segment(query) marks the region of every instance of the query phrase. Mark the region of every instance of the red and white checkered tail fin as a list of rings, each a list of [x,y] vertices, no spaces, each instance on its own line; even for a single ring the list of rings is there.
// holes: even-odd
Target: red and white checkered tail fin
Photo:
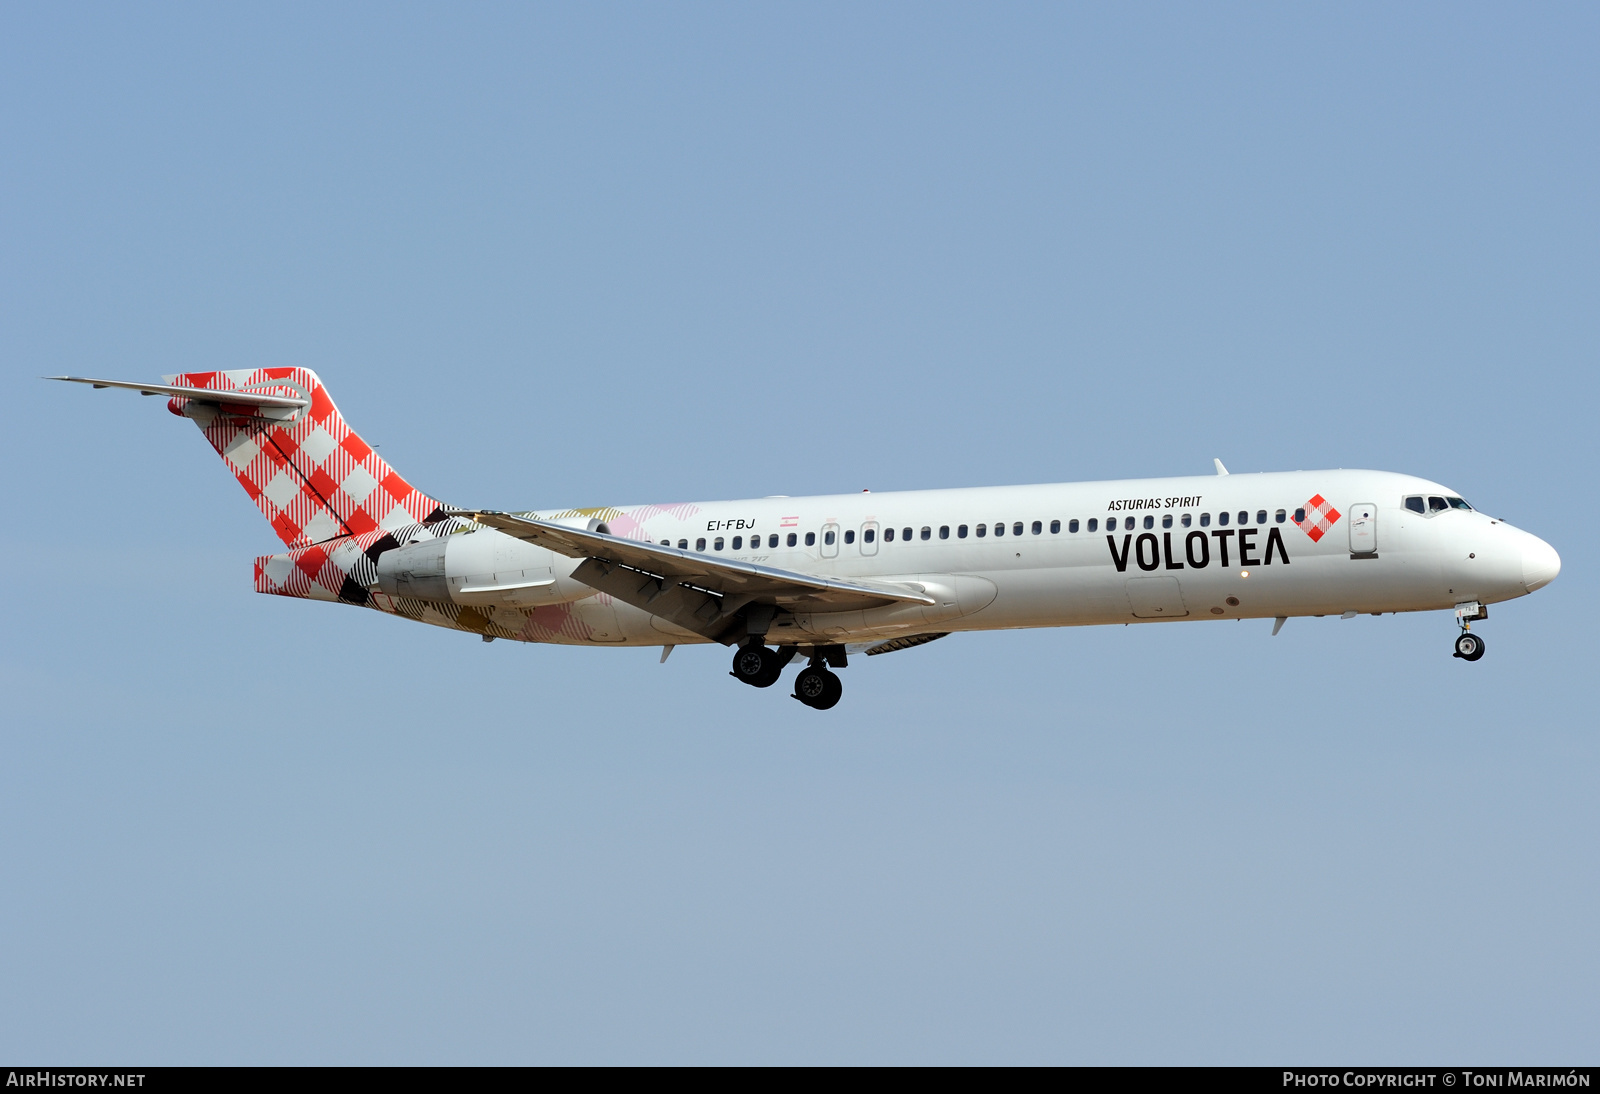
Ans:
[[[295,549],[339,537],[434,523],[445,517],[437,501],[412,487],[348,426],[316,374],[304,368],[261,369],[182,374],[165,378],[171,387],[238,394],[240,402],[172,393],[170,412],[193,419],[287,546]]]

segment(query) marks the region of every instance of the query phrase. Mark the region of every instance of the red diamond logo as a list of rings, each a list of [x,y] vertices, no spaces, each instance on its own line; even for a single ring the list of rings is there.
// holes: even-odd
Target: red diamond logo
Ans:
[[[1296,522],[1313,542],[1318,542],[1342,516],[1321,494],[1315,494],[1305,505],[1303,519],[1297,513]]]

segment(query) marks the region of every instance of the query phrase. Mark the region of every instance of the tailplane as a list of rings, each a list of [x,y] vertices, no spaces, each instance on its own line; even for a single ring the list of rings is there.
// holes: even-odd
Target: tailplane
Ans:
[[[166,377],[162,386],[72,377],[52,377],[106,387],[129,388],[148,395],[168,394],[170,412],[193,419],[287,547],[300,548],[344,536],[360,536],[376,531],[393,533],[408,526],[437,523],[447,517],[437,501],[411,486],[347,425],[316,374],[304,368],[273,368],[182,374]]]

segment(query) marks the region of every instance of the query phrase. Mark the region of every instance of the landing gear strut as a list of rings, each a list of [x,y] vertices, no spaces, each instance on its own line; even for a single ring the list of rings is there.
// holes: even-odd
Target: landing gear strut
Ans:
[[[1462,630],[1454,642],[1454,651],[1453,656],[1470,662],[1479,660],[1484,655],[1485,645],[1482,639],[1470,631],[1470,621],[1487,618],[1487,609],[1476,601],[1457,605],[1456,616]]]

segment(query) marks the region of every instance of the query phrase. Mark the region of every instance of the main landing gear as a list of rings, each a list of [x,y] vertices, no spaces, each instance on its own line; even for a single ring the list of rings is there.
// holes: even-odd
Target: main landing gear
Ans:
[[[794,698],[815,709],[826,710],[837,704],[842,695],[842,683],[837,675],[814,663],[799,673],[795,681]]]
[[[798,674],[795,683],[794,698],[815,709],[826,710],[837,704],[842,695],[842,684],[837,675],[828,670],[828,665],[843,668],[847,664],[843,646],[814,647],[809,665]],[[735,650],[730,674],[744,683],[757,687],[770,687],[778,681],[784,669],[800,651],[794,646],[782,646],[776,649],[769,648],[757,641],[751,641]]]
[[[1462,630],[1454,642],[1454,657],[1471,662],[1481,659],[1485,652],[1485,644],[1481,638],[1470,631],[1471,620],[1487,619],[1487,608],[1476,602],[1470,602],[1456,606],[1456,616]]]
[[[796,648],[792,646],[770,649],[757,642],[751,642],[736,649],[730,674],[744,683],[761,688],[770,687],[778,681],[784,668],[795,656]]]

